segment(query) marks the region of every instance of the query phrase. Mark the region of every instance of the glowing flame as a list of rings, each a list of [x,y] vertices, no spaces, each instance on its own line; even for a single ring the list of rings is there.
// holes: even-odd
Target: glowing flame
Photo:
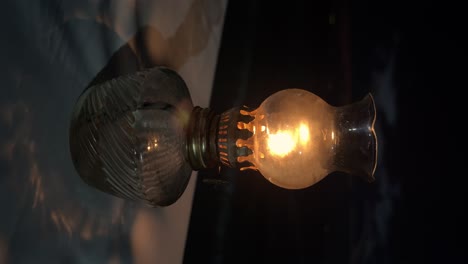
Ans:
[[[268,147],[270,154],[276,156],[283,157],[287,155],[296,149],[297,145],[301,145],[302,147],[306,147],[310,140],[310,136],[309,127],[305,124],[301,123],[299,127],[293,132],[289,131],[279,131],[275,134],[269,134],[268,139]]]
[[[268,138],[268,146],[270,153],[271,154],[277,156],[283,157],[287,155],[294,149],[296,145],[296,141],[291,133],[284,131],[279,131],[278,133],[274,134],[270,134]]]

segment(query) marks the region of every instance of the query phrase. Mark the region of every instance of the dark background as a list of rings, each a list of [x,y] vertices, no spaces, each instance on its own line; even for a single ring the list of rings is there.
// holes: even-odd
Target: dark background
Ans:
[[[242,103],[254,107],[275,91],[294,87],[306,89],[320,96],[333,105],[342,105],[359,99],[369,91],[375,96],[378,109],[376,127],[379,144],[379,161],[375,182],[370,184],[348,175],[334,173],[315,185],[304,190],[290,191],[273,186],[258,173],[226,169],[200,172],[194,201],[184,261],[190,263],[466,263],[466,222],[464,216],[466,196],[463,186],[465,172],[461,161],[464,137],[459,115],[461,91],[466,89],[461,81],[464,50],[460,40],[464,33],[461,9],[448,2],[378,1],[229,1],[210,106],[219,113]]]

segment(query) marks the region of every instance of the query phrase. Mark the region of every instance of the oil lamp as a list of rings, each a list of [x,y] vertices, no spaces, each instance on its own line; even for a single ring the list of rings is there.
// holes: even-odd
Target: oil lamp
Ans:
[[[79,98],[75,106],[70,127],[70,146],[73,163],[81,178],[90,185],[100,190],[122,198],[142,201],[152,206],[167,206],[175,202],[184,192],[192,171],[221,165],[235,168],[257,170],[274,185],[289,189],[299,189],[309,187],[336,170],[363,177],[372,182],[377,160],[377,143],[374,129],[375,115],[374,100],[370,94],[358,102],[340,107],[331,106],[314,94],[300,89],[286,89],[269,96],[257,109],[251,109],[244,106],[231,109],[219,115],[207,108],[194,107],[184,80],[175,72],[165,67],[157,67],[107,81],[87,88]]]

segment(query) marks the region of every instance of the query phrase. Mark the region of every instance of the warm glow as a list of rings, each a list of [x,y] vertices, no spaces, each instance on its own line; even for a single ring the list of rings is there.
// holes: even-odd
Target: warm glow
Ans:
[[[302,123],[300,126],[295,129],[293,133],[286,131],[279,131],[275,134],[269,134],[268,141],[268,146],[270,154],[277,156],[283,157],[287,155],[296,148],[298,144],[305,146],[309,142],[310,138],[310,134],[308,126]]]
[[[296,141],[290,133],[282,131],[278,131],[278,133],[274,134],[270,134],[268,138],[268,146],[270,153],[270,154],[278,156],[283,157],[290,153],[295,147],[296,143]]]
[[[303,145],[307,144],[309,140],[310,137],[309,132],[309,128],[305,124],[301,124],[299,128],[299,135],[300,143]]]

